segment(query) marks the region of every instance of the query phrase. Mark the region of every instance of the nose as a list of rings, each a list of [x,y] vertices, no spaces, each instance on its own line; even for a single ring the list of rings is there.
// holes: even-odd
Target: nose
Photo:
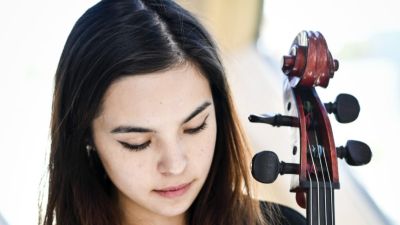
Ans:
[[[170,145],[165,148],[162,149],[161,156],[157,166],[158,171],[162,174],[166,176],[177,175],[182,174],[185,170],[186,169],[188,160],[184,150],[179,144],[173,144],[175,145]]]

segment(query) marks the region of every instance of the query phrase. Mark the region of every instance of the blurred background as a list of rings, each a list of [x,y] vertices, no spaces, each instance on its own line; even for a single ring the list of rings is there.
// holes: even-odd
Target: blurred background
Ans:
[[[400,124],[400,22],[395,0],[366,1],[346,0],[327,1],[305,0],[179,0],[181,4],[191,10],[207,27],[218,43],[232,88],[239,114],[255,152],[266,149],[276,151],[282,161],[291,161],[290,137],[286,128],[271,128],[266,125],[248,123],[247,116],[252,113],[284,112],[282,91],[284,76],[279,69],[281,57],[288,52],[294,38],[302,30],[320,31],[327,41],[331,53],[340,63],[340,67],[326,89],[316,88],[323,102],[333,101],[339,93],[348,93],[356,96],[361,106],[359,118],[351,124],[339,124],[330,115],[336,146],[344,145],[350,138],[368,143],[374,153],[371,163],[362,167],[350,167],[345,163],[339,162],[341,189],[336,192],[336,223],[357,225],[374,224],[391,225],[400,224],[400,218],[397,207],[400,195],[397,191],[399,169],[395,166],[400,155],[396,144],[400,134],[395,130]],[[0,77],[0,225],[20,225],[37,224],[39,197],[46,192],[43,187],[46,182],[46,162],[49,149],[49,126],[54,73],[65,41],[75,22],[86,9],[97,2],[92,0],[79,0],[60,1],[40,0],[34,1],[18,0],[4,3],[0,9]],[[290,176],[282,176],[272,185],[257,184],[259,198],[281,203],[295,208],[304,214],[304,210],[296,206],[293,193],[289,193]]]

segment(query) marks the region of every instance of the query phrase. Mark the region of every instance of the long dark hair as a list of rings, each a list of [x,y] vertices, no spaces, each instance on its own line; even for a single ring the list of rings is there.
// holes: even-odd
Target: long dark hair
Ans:
[[[244,224],[253,225],[262,223],[258,202],[252,199],[248,162],[249,150],[234,108],[221,61],[217,53],[216,47],[209,35],[197,20],[188,12],[172,1],[168,0],[104,0],[87,10],[76,23],[68,38],[61,56],[55,78],[55,85],[51,126],[51,150],[49,162],[49,189],[47,207],[44,217],[39,220],[39,224],[50,225],[55,221],[59,225],[120,225],[120,210],[116,204],[112,183],[103,178],[104,170],[96,156],[88,157],[85,147],[91,137],[91,123],[101,110],[103,95],[111,84],[123,76],[148,73],[167,69],[182,63],[191,63],[207,78],[212,92],[216,112],[217,128],[217,139],[215,152],[209,175],[200,193],[188,211],[188,220],[190,225],[240,225]]]

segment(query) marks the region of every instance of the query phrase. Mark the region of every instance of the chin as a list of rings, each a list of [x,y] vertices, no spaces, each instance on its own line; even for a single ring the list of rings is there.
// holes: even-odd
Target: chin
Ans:
[[[159,212],[157,214],[167,217],[173,217],[178,216],[187,212],[187,211],[191,205],[191,201],[190,203],[184,202],[177,204],[161,204],[157,206],[163,208],[159,208],[155,209]]]

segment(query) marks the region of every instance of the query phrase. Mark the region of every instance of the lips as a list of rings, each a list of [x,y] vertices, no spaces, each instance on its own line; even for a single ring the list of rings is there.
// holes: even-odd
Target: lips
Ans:
[[[186,183],[176,186],[172,186],[161,189],[157,189],[153,191],[163,197],[172,198],[181,196],[185,194],[190,187],[191,185],[191,181],[190,183]]]

